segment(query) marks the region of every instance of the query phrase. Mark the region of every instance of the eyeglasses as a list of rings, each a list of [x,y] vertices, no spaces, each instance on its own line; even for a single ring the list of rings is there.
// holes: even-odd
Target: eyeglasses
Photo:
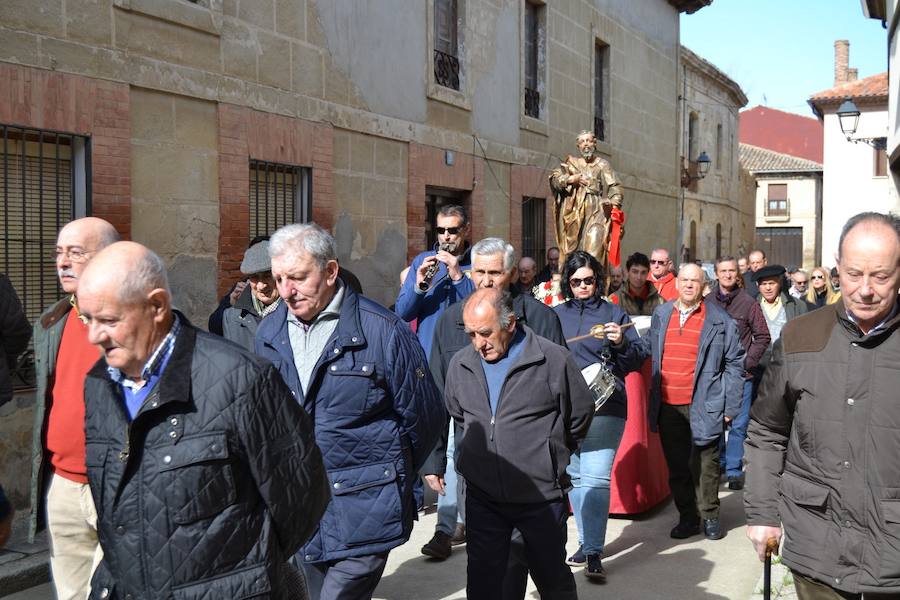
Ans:
[[[86,261],[89,254],[94,252],[75,248],[71,248],[67,250],[56,249],[53,253],[52,256],[54,260],[58,260],[63,257],[67,257],[71,261],[77,263],[81,263]]]
[[[813,279],[825,279],[825,276],[823,275],[814,275],[810,278]]]
[[[569,282],[571,287],[574,288],[580,287],[583,284],[588,287],[594,285],[596,282],[596,278],[593,276],[582,278],[570,278]]]
[[[436,231],[438,235],[443,235],[444,233],[448,233],[451,235],[455,235],[459,233],[462,228],[460,227],[450,227],[446,228],[442,227],[435,227],[435,231]]]
[[[660,265],[664,265],[668,263],[668,260],[649,260],[650,264]]]

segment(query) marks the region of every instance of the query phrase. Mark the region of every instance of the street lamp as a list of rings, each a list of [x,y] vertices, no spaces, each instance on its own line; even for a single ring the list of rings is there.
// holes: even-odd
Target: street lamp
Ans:
[[[697,165],[697,174],[693,174],[686,168],[682,166],[682,174],[681,181],[682,187],[688,187],[694,181],[702,179],[708,174],[711,163],[711,160],[705,151],[702,151],[695,161]]]
[[[857,131],[860,115],[860,111],[853,101],[848,96],[837,110],[837,114],[842,132],[846,137],[847,141],[855,143],[862,142],[867,144],[878,150],[886,150],[886,137],[869,138],[865,137],[852,137]]]

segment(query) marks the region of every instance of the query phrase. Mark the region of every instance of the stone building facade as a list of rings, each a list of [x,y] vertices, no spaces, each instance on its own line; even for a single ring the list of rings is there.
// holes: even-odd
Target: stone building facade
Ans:
[[[313,219],[336,235],[341,263],[357,274],[368,296],[389,305],[397,293],[398,275],[412,255],[427,248],[430,215],[441,202],[459,201],[471,208],[474,239],[496,234],[536,253],[553,244],[547,174],[575,149],[574,139],[582,129],[598,129],[600,153],[611,161],[623,181],[628,222],[623,252],[676,245],[679,205],[679,15],[709,5],[709,0],[578,0],[425,0],[421,2],[336,0],[6,0],[0,3],[0,126],[12,145],[0,147],[5,161],[21,148],[22,163],[45,165],[54,146],[68,159],[47,164],[72,179],[73,199],[54,219],[42,217],[34,263],[47,283],[37,294],[33,276],[22,294],[32,317],[55,296],[50,256],[58,223],[87,213],[109,219],[125,237],[149,245],[167,261],[176,305],[201,326],[219,298],[239,276],[238,267],[248,240],[288,220]],[[0,412],[0,474],[19,506],[23,501],[30,400],[26,392]],[[23,260],[4,253],[0,263],[14,265]],[[41,189],[23,170],[31,190]]]
[[[739,163],[739,111],[748,101],[740,86],[711,63],[683,46],[681,52],[681,143],[683,199],[681,246],[681,255],[684,259],[712,262],[719,256],[744,254],[750,249],[754,237],[755,186],[750,175],[742,170]],[[706,177],[700,178],[698,158],[704,152],[711,162]]]

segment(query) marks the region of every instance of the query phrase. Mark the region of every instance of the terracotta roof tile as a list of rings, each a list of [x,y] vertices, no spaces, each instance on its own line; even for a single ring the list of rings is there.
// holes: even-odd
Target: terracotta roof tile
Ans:
[[[888,100],[888,72],[879,74],[839,85],[812,95],[809,100],[815,104],[829,104],[839,102],[848,97],[857,100]]]
[[[743,143],[739,144],[739,161],[741,166],[753,173],[783,171],[822,171],[823,167],[820,163],[784,154],[748,144]]]

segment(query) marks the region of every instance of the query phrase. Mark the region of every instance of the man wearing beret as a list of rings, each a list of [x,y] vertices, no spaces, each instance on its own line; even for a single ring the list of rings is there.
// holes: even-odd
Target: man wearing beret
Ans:
[[[266,238],[248,247],[240,267],[241,273],[248,277],[248,283],[232,307],[226,309],[223,315],[223,329],[224,337],[253,352],[255,348],[255,337],[258,324],[263,318],[276,310],[280,303],[280,297],[271,272],[271,263],[268,252],[269,243]]]
[[[769,331],[771,338],[769,345],[760,361],[760,369],[764,369],[769,361],[775,341],[780,337],[781,331],[785,324],[796,317],[808,313],[808,306],[806,302],[783,292],[785,268],[780,265],[767,265],[754,273],[754,279],[760,292],[759,300]]]

